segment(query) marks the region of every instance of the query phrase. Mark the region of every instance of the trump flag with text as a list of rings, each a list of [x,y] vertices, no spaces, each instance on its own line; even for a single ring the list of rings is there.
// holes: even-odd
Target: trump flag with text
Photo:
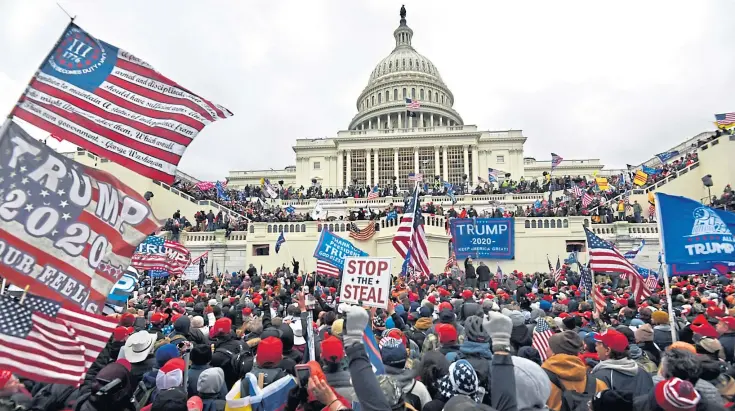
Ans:
[[[157,72],[149,64],[127,52],[93,37],[71,22],[55,49],[44,60],[39,71],[35,74],[12,114],[54,135],[120,164],[129,169],[150,178],[171,184],[181,157],[189,144],[205,126],[217,120],[233,116],[230,111],[195,94]]]
[[[137,246],[150,233],[161,227],[144,198],[110,174],[75,162],[56,152],[30,136],[18,125],[9,120],[0,135],[0,272],[10,283],[22,288],[29,285],[31,293],[63,303],[72,303],[87,311],[99,312],[112,288],[123,275]]]

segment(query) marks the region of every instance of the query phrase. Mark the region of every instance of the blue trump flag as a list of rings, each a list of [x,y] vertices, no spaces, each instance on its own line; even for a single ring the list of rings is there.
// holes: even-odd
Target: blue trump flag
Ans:
[[[215,187],[216,187],[217,197],[226,201],[230,201],[230,197],[229,196],[224,189],[220,181],[217,181]]]
[[[283,231],[281,232],[275,244],[275,250],[277,254],[280,250],[282,244],[286,242]]]
[[[656,154],[656,157],[662,162],[660,163],[665,163],[670,159],[674,157],[679,155],[679,151],[675,150],[667,152]]]
[[[344,258],[352,256],[359,257],[368,256],[369,254],[361,250],[348,241],[323,229],[318,243],[315,249],[314,256],[317,260],[325,261],[343,270],[344,266]]]
[[[371,322],[368,322],[364,331],[363,336],[363,342],[370,361],[376,375],[380,375],[385,374],[385,369],[383,364],[379,346],[376,340],[375,336],[371,327]]]
[[[656,199],[663,253],[667,264],[710,264],[735,261],[735,240],[732,233],[735,228],[735,213],[713,209],[703,205],[696,201],[683,197],[657,193]]]

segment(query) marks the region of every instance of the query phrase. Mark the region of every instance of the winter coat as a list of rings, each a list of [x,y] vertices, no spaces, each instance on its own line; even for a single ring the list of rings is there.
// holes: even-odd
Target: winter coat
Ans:
[[[721,344],[725,353],[725,359],[729,364],[735,362],[735,332],[730,332],[724,334],[719,337],[719,341]]]
[[[579,392],[584,392],[588,378],[586,365],[576,356],[564,354],[555,354],[547,359],[542,365],[543,369],[553,373],[557,376],[566,390],[573,390]],[[562,402],[562,390],[551,383],[551,393],[547,402],[549,409],[556,411],[560,410]],[[604,382],[598,379],[596,382],[596,392],[603,391],[609,387]]]
[[[664,325],[658,325],[654,326],[654,342],[658,347],[658,348],[662,353],[670,345],[672,344],[671,327],[668,323]]]
[[[593,368],[591,375],[603,382],[611,389],[626,392],[631,392],[635,396],[644,395],[653,389],[653,383],[650,374],[639,366],[637,362],[629,358],[617,360],[606,360],[602,361]]]
[[[403,389],[405,395],[412,394],[419,398],[422,407],[432,400],[432,399],[425,385],[421,382],[416,380],[414,370],[402,369],[385,365],[386,374],[393,377]]]
[[[465,278],[468,279],[473,279],[477,278],[476,271],[475,273],[475,268],[469,260],[470,259],[465,259],[464,263],[465,269]]]
[[[489,282],[491,277],[491,274],[489,269],[490,268],[485,265],[481,265],[476,268],[476,273],[480,282]]]

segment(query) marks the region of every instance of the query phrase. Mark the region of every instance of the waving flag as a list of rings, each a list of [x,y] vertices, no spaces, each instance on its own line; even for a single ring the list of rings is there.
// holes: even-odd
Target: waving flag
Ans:
[[[197,95],[157,72],[146,62],[123,50],[95,38],[71,22],[57,46],[46,58],[18,103],[12,114],[44,130],[147,177],[169,184],[173,183],[177,166],[188,145],[207,124],[233,115],[228,110]]]
[[[317,260],[316,269],[316,274],[329,277],[338,278],[340,277],[340,269],[337,267],[327,262],[321,260]]]
[[[554,271],[555,281],[560,281],[564,278],[562,276],[562,272],[561,268],[562,268],[559,256],[558,255],[557,260],[556,267]]]
[[[497,278],[502,281],[503,279],[503,273],[501,268],[498,264],[496,274],[496,278]]]
[[[293,214],[295,213],[295,209],[292,205],[288,205],[284,210],[285,211],[289,214]]]
[[[131,261],[131,266],[139,270],[147,270],[154,271],[150,274],[155,277],[161,277],[169,273],[176,275],[181,275],[189,264],[191,256],[189,250],[181,244],[177,242],[166,240],[160,237],[154,236],[149,236],[137,249]]]
[[[215,184],[211,182],[203,181],[196,183],[195,185],[199,190],[204,191],[206,191],[215,188]]]
[[[551,163],[551,168],[552,172],[556,167],[558,167],[563,160],[564,159],[560,156],[554,153],[551,153],[552,158]]]
[[[639,244],[639,245],[635,247],[629,251],[625,252],[624,257],[627,259],[635,259],[638,253],[642,250],[645,245],[645,239],[642,239]]]
[[[411,265],[418,271],[426,275],[430,274],[429,263],[428,247],[422,219],[421,209],[419,204],[418,189],[416,188],[411,199],[405,209],[405,213],[402,218],[392,242],[394,247],[401,257],[405,259],[410,249],[411,253]]]
[[[367,196],[367,199],[370,200],[375,199],[379,197],[379,188],[377,184],[370,190],[370,191]]]
[[[412,112],[419,109],[421,106],[419,101],[414,99],[408,98],[405,99],[406,105],[406,109],[410,112]]]
[[[603,313],[607,306],[605,297],[602,293],[599,286],[595,286],[593,294],[593,301],[595,309],[598,313]]]
[[[720,128],[728,128],[735,127],[735,112],[728,112],[730,113],[716,114],[715,115],[716,120],[715,124]]]
[[[582,205],[585,209],[587,207],[593,202],[594,198],[587,192],[585,192],[582,197]]]
[[[635,175],[634,178],[633,183],[638,186],[644,186],[646,183],[648,178],[648,174],[641,170],[637,170]]]
[[[679,151],[675,150],[670,151],[666,152],[656,154],[656,156],[660,161],[661,163],[665,163],[672,158],[673,158],[679,155]]]
[[[283,231],[281,232],[275,244],[275,250],[277,254],[280,250],[282,244],[286,242]]]
[[[639,302],[651,295],[650,290],[645,285],[642,277],[631,263],[621,255],[619,251],[614,248],[612,244],[601,239],[585,227],[585,232],[587,236],[587,240],[590,260],[589,261],[589,267],[596,272],[613,272],[623,274],[627,274],[636,302]]]
[[[580,197],[583,195],[583,191],[582,188],[575,184],[572,187],[571,191],[573,192],[576,197]]]
[[[230,198],[225,189],[220,181],[217,181],[215,185],[217,193],[217,198],[226,201],[230,201]]]
[[[541,358],[542,362],[547,359],[547,350],[549,347],[549,341],[551,337],[554,333],[549,326],[544,317],[539,317],[537,320],[537,324],[533,330],[532,339],[532,347],[537,350]]]
[[[445,272],[450,272],[452,267],[453,267],[457,264],[456,255],[453,250],[452,251],[445,265]]]
[[[580,273],[580,288],[585,291],[588,295],[592,293],[593,284],[594,280],[592,277],[592,273],[590,269],[584,266],[578,262]]]
[[[535,279],[535,280],[532,286],[532,290],[531,290],[533,294],[537,294],[538,292],[538,279]]]
[[[362,229],[358,228],[355,222],[348,223],[350,237],[360,241],[365,241],[373,237],[376,232],[376,224],[375,220],[371,220],[366,227]]]
[[[0,195],[2,206],[0,229],[5,264],[1,270],[3,276],[12,284],[22,288],[28,285],[33,293],[57,301],[73,302],[90,311],[99,312],[112,288],[122,276],[140,242],[150,233],[160,229],[161,223],[153,214],[147,201],[138,193],[107,172],[82,165],[56,152],[29,135],[16,123],[9,121],[0,135]]]
[[[412,172],[408,174],[408,181],[419,182],[423,182],[423,174],[421,173],[414,173]]]

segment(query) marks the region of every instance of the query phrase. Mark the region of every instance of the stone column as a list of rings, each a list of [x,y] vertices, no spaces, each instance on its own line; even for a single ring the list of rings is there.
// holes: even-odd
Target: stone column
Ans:
[[[470,176],[470,180],[473,185],[476,180],[477,180],[477,176],[479,176],[479,163],[478,146],[473,144],[472,149],[472,160],[473,158],[472,165],[473,163],[472,171],[472,175]]]
[[[468,175],[469,177],[469,156],[468,147],[467,145],[463,145],[463,173]],[[349,163],[349,157],[348,158],[348,165]],[[349,151],[348,150],[348,154],[349,156]]]
[[[404,128],[402,122],[402,116],[400,111],[397,115],[398,115],[397,128],[402,129],[400,128]]]
[[[419,173],[420,168],[419,159],[419,151],[418,147],[414,147],[414,159],[415,173]]]
[[[346,182],[345,187],[346,187],[352,184],[351,165],[351,150],[347,149],[346,152],[347,157]]]
[[[443,116],[439,116],[439,126],[443,126]]]
[[[372,181],[371,168],[371,149],[367,149],[365,150],[366,170],[366,185],[371,187],[372,186],[371,179]]]
[[[432,112],[430,115],[430,126],[433,127],[434,125],[434,117]]]
[[[387,114],[387,119],[388,123],[387,127],[388,129],[392,129],[392,118],[391,114]]]
[[[399,161],[398,156],[399,158],[398,150],[399,152],[398,148],[394,148],[394,175],[397,179],[399,175]]]
[[[344,155],[343,150],[338,150],[337,153],[337,166],[336,164],[337,170],[337,179],[336,183],[334,187],[336,189],[343,189],[344,173],[344,167],[343,163],[344,159]]]
[[[379,148],[378,150],[377,148],[373,150],[374,155],[373,156],[374,159],[373,164],[373,173],[374,171],[373,185],[378,184],[379,182],[379,165],[378,161],[379,157]]]
[[[372,129],[372,119],[368,119],[368,129]]]
[[[448,154],[447,147],[448,149],[447,145],[443,146],[443,177],[444,181],[448,181]]]
[[[434,173],[435,175],[439,175],[440,167],[440,165],[439,146],[434,146]]]
[[[419,115],[419,122],[418,127],[424,127],[424,120],[423,113],[422,111]]]

